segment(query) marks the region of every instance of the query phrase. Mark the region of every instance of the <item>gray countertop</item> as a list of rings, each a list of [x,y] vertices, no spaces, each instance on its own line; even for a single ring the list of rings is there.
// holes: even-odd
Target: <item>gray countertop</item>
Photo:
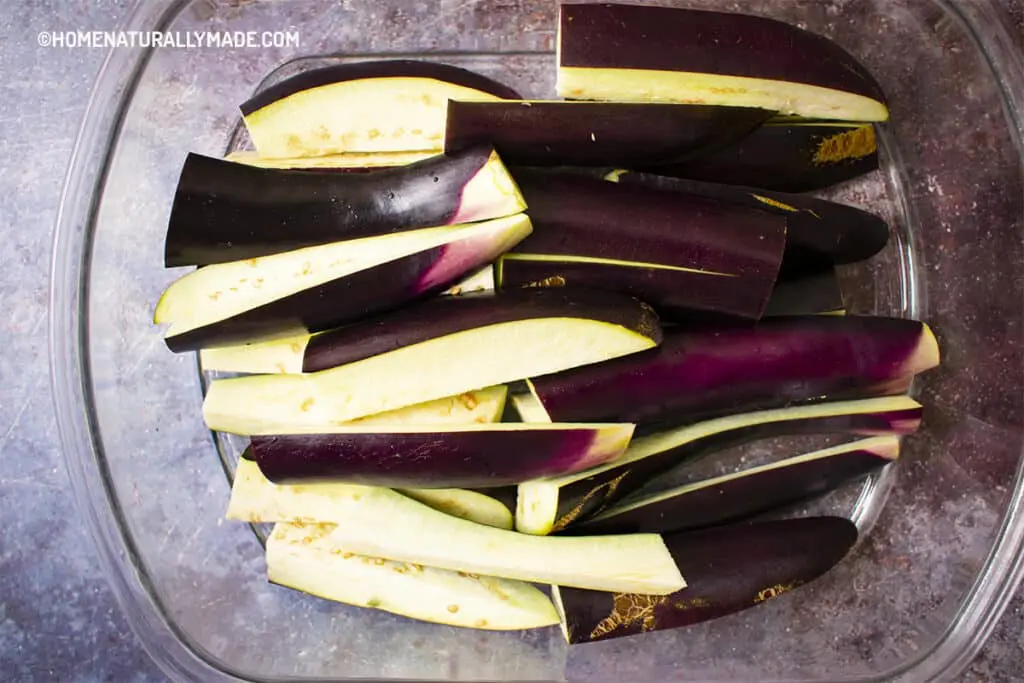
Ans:
[[[154,681],[163,679],[130,631],[106,583],[72,496],[61,455],[51,401],[46,348],[46,324],[50,244],[64,172],[92,82],[105,55],[102,49],[40,48],[35,37],[41,30],[102,29],[115,28],[131,4],[125,0],[84,1],[28,0],[5,4],[0,31],[0,123],[4,128],[0,140],[0,222],[6,242],[0,250],[0,455],[0,670],[5,681]],[[1024,594],[1019,594],[963,681],[1024,681]],[[1002,0],[1019,35],[1024,36],[1024,1]]]

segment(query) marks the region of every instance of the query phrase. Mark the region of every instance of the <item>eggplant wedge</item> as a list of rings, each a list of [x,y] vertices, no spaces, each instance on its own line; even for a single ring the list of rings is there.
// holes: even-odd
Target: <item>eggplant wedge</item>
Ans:
[[[606,537],[537,537],[485,526],[439,512],[389,489],[338,484],[337,511],[346,521],[332,528],[321,540],[328,552],[346,552],[475,574],[593,589],[666,595],[682,589],[686,584],[661,538],[653,534]]]
[[[728,526],[669,535],[664,540],[687,579],[687,589],[662,597],[639,594],[612,594],[561,587],[554,588],[553,598],[562,618],[563,632],[569,644],[577,644],[688,626],[748,609],[810,582],[826,573],[846,556],[858,539],[857,527],[847,519],[836,517],[813,517]]]
[[[443,64],[410,60],[390,60],[349,63],[303,72],[268,88],[241,105],[243,119],[256,150],[263,157],[300,157],[354,152],[363,153],[428,150],[440,152],[444,146],[447,100],[484,100],[521,99],[515,91],[491,79],[467,70]]]
[[[775,113],[761,109],[694,105],[617,102],[510,101],[484,102],[449,102],[445,146],[448,154],[481,144],[492,144],[506,163],[525,166],[645,166],[676,163],[706,154],[738,142],[768,120]]]
[[[805,117],[857,121],[884,121],[889,118],[884,95],[876,80],[853,56],[829,39],[776,20],[757,16],[640,5],[587,3],[562,5],[559,19],[557,92],[568,99],[676,102],[761,108]]]
[[[531,386],[554,422],[576,422],[621,420],[644,425],[689,421],[726,413],[786,406],[830,396],[840,396],[874,391],[878,385],[928,370],[939,364],[939,348],[928,325],[912,320],[879,317],[815,316],[767,318],[754,326],[718,325],[666,331],[662,345],[650,352],[530,380]]]
[[[538,478],[565,475],[595,467],[620,457],[626,449],[632,436],[633,424],[589,425],[551,424],[508,424],[454,425],[441,428],[414,426],[384,431],[377,427],[340,426],[321,433],[283,434],[253,436],[251,445],[253,456],[265,476],[274,483],[304,483],[320,481],[335,481],[376,486],[435,488],[477,488],[503,486]]]
[[[280,414],[303,416],[310,426],[350,420],[495,385],[652,349],[662,338],[657,316],[640,301],[611,293],[563,289],[537,289],[489,296],[440,298],[341,330],[323,357],[345,358],[345,364],[309,374],[259,375],[216,380],[210,386],[203,405],[204,418],[211,430],[243,433]],[[498,322],[504,315],[510,322]]]
[[[765,317],[798,316],[821,314],[845,315],[845,303],[840,282],[835,267],[828,267],[815,273],[806,274],[799,277],[777,281],[765,310]]]
[[[899,437],[884,436],[857,441],[783,460],[766,465],[630,499],[587,521],[571,526],[564,532],[573,535],[594,535],[648,532],[667,533],[705,528],[743,519],[787,505],[816,497],[859,479],[895,461],[899,454]]]
[[[359,173],[339,173],[328,170],[259,168],[189,153],[179,178],[165,243],[165,265],[169,267],[215,264],[265,256],[323,244],[379,236],[412,229],[469,223],[519,214],[527,207],[507,170],[491,146],[479,146],[451,156],[440,155],[405,166]]]
[[[523,214],[484,222],[426,229],[318,246],[242,261],[207,266],[181,277],[162,294],[153,319],[157,323],[170,323],[165,343],[175,352],[285,338],[335,327],[437,293],[511,248],[531,231],[530,220]]]
[[[761,316],[779,272],[786,242],[786,219],[761,210],[736,206],[704,197],[634,185],[615,184],[578,175],[518,169],[513,173],[525,198],[535,230],[506,256],[499,270],[500,287],[552,282],[561,285],[597,287],[626,293],[650,303],[658,312],[703,311],[756,319]]]
[[[726,184],[757,187],[767,190],[793,193],[817,191],[870,173],[880,168],[876,134],[873,124],[849,122],[789,120],[781,119],[768,123],[737,143],[712,153],[677,164],[644,167],[658,174]]]
[[[433,299],[374,320],[350,325],[316,335],[304,335],[256,344],[207,351],[203,353],[204,368],[248,373],[311,373],[329,369],[432,340],[495,325],[507,325],[541,319],[598,317],[607,316],[609,323],[626,327],[660,342],[657,316],[636,301],[617,294],[576,288],[567,290],[515,289],[500,292],[488,291]]]
[[[312,157],[265,157],[252,150],[231,152],[223,159],[227,161],[260,168],[283,169],[325,169],[350,172],[360,172],[376,169],[404,166],[425,160],[438,155],[433,151],[361,153],[350,153],[334,154]]]
[[[252,457],[250,448],[245,450],[238,462],[232,486],[232,491],[226,515],[227,519],[255,523],[285,522],[290,523],[344,523],[342,502],[349,491],[346,484],[335,482],[316,482],[300,485],[274,484],[265,477]],[[500,501],[481,492],[459,489],[402,489],[400,493],[443,513],[495,528],[512,529],[513,516],[508,506]]]
[[[736,205],[770,212],[785,218],[787,224],[786,247],[780,274],[781,280],[794,279],[818,273],[833,265],[845,265],[869,259],[881,251],[888,243],[890,232],[888,223],[879,216],[854,207],[809,196],[744,187],[702,182],[643,173],[621,172],[613,176],[618,183],[640,185],[711,198]]]
[[[845,434],[863,436],[905,435],[918,430],[922,419],[922,406],[906,395],[850,401],[840,401],[731,415],[634,438],[623,457],[606,465],[576,474],[524,483],[515,489],[517,497],[516,528],[522,532],[542,535],[560,531],[590,519],[611,508],[663,473],[729,448],[762,439],[805,434]],[[511,495],[511,490],[495,489],[489,494],[504,499]],[[516,397],[513,404],[518,408],[528,400]]]
[[[492,630],[515,630],[544,627],[558,623],[558,615],[548,597],[539,589],[525,582],[477,575],[358,555],[341,551],[322,540],[330,533],[331,525],[315,526],[279,524],[269,536],[266,547],[268,580],[272,583],[342,603],[384,611],[433,623]]]

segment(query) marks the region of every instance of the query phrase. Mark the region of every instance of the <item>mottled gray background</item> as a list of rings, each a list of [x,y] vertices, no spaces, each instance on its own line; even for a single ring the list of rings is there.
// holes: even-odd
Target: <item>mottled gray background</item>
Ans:
[[[0,531],[0,679],[7,681],[152,681],[163,680],[128,628],[106,584],[73,501],[60,453],[51,403],[45,342],[50,244],[63,175],[94,76],[104,56],[102,49],[40,49],[35,38],[40,30],[107,29],[116,27],[131,3],[124,0],[83,1],[29,0],[4,3],[0,27],[0,220],[5,241],[0,248]],[[1024,681],[1024,594],[1017,596],[991,640],[964,678],[968,681]],[[1001,0],[1020,41],[1024,45],[1024,0]]]

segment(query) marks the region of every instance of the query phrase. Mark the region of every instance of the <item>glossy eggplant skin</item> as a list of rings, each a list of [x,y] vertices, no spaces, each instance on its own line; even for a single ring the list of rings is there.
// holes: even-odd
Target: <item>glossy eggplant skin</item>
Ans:
[[[504,486],[533,478],[568,473],[599,464],[617,456],[625,449],[632,431],[632,425],[615,425],[609,428],[555,429],[469,430],[380,433],[364,432],[253,436],[252,454],[266,478],[275,483],[296,483],[326,480],[375,486],[436,488]]]
[[[820,272],[829,266],[855,263],[873,257],[887,245],[890,232],[887,222],[879,216],[858,208],[805,195],[668,177],[653,174],[628,172],[617,175],[617,183],[634,184],[711,198],[733,204],[770,212],[784,217],[787,224],[786,249],[780,274],[781,279],[795,279]]]
[[[764,313],[765,317],[798,316],[841,312],[845,310],[845,303],[838,275],[834,267],[826,267],[820,271],[793,278],[783,279],[776,283]]]
[[[331,242],[377,236],[409,229],[457,224],[466,187],[490,162],[494,150],[484,144],[451,157],[441,155],[405,166],[359,173],[340,173],[330,170],[265,169],[189,153],[179,179],[165,243],[165,267],[212,264],[253,258]],[[484,214],[471,220],[500,217]]]
[[[430,78],[485,92],[504,99],[519,99],[519,94],[514,90],[496,81],[469,70],[444,64],[414,60],[383,60],[341,64],[302,72],[264,90],[241,105],[241,113],[246,116],[268,105],[302,91],[356,79],[402,77]]]
[[[653,173],[710,182],[763,188],[770,191],[794,193],[816,191],[857,178],[880,168],[874,129],[871,124],[821,122],[780,123],[768,123],[736,143],[712,153],[680,164],[645,166]]]
[[[594,517],[611,508],[654,478],[674,468],[692,463],[721,451],[758,440],[794,435],[817,434],[843,434],[862,435],[907,434],[917,430],[922,418],[922,407],[918,406],[888,412],[842,413],[793,420],[780,417],[770,421],[743,424],[735,428],[719,430],[695,439],[687,440],[641,459],[623,464],[562,486],[559,491],[559,502],[553,532],[559,532],[571,528]]]
[[[676,163],[701,156],[737,143],[767,121],[773,112],[754,108],[678,104],[640,103],[539,101],[478,102],[451,101],[448,106],[445,151],[450,153],[478,144],[492,144],[506,163],[527,166],[642,166]]]
[[[428,300],[418,305],[340,328],[312,338],[307,346],[303,361],[303,372],[316,372],[360,360],[439,337],[494,324],[548,317],[574,317],[599,319],[648,335],[660,342],[661,336],[658,318],[650,308],[627,296],[584,288],[531,288],[467,294]]]
[[[885,96],[876,80],[852,55],[831,40],[781,21],[750,15],[651,6],[604,3],[562,5],[560,23],[560,67],[570,67],[693,72],[801,83],[859,95],[884,103]]]
[[[791,405],[827,396],[846,396],[938,365],[938,348],[929,327],[917,321],[881,317],[813,316],[766,318],[756,325],[724,324],[667,330],[661,347],[640,354],[533,379],[533,389],[554,421],[626,420],[641,425],[688,422],[714,415]]]
[[[710,527],[748,518],[787,505],[816,497],[859,479],[890,464],[895,453],[875,452],[870,448],[859,448],[820,458],[783,463],[776,467],[713,482],[705,487],[678,491],[678,495],[667,497],[672,491],[664,491],[660,500],[654,500],[654,496],[630,500],[620,507],[614,507],[601,516],[570,527],[563,535],[597,535],[646,532],[657,533],[670,533]]]
[[[667,535],[665,541],[687,582],[687,588],[666,597],[607,593],[569,588],[558,588],[565,615],[567,639],[572,645],[691,625],[744,610],[812,581],[827,572],[846,556],[858,538],[857,526],[843,517],[813,517],[728,526]]]

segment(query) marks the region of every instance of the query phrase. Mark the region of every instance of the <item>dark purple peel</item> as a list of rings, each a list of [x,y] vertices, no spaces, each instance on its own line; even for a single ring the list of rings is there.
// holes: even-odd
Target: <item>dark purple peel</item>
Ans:
[[[658,343],[661,337],[657,315],[649,308],[624,295],[580,288],[561,288],[551,289],[533,288],[498,292],[477,293],[433,299],[416,306],[338,329],[312,338],[306,349],[303,362],[303,372],[313,372],[343,365],[439,337],[490,325],[515,321],[551,317],[563,318],[572,317],[600,319],[652,337]]]
[[[687,582],[687,588],[665,597],[610,593],[559,587],[556,602],[564,616],[564,630],[569,643],[577,644],[687,626],[744,610],[812,581],[827,572],[846,556],[858,538],[857,527],[847,519],[835,517],[815,517],[726,526],[665,536],[665,541]]]
[[[615,175],[617,182],[680,192],[684,194],[707,197],[737,205],[770,212],[785,218],[787,225],[786,248],[780,276],[784,279],[792,279],[819,272],[830,266],[854,263],[871,258],[884,248],[888,242],[890,230],[887,222],[878,216],[854,207],[805,195],[770,191],[756,188],[700,182],[645,173],[628,172]]]
[[[336,433],[257,436],[252,437],[252,453],[264,475],[276,484],[327,480],[375,486],[437,488],[498,487],[536,478],[570,473],[598,465],[620,456],[629,443],[634,426],[626,424],[588,426],[568,425],[482,425],[442,431],[434,430],[381,433],[354,430]]]
[[[906,396],[827,403],[736,415],[635,438],[621,465],[606,467],[586,477],[566,477],[559,479],[558,502],[552,530],[557,532],[593,518],[614,506],[658,476],[674,468],[690,464],[724,450],[759,440],[794,435],[817,434],[840,434],[864,436],[903,435],[917,431],[922,419],[922,406]]]
[[[773,112],[755,108],[646,103],[537,101],[477,102],[451,101],[449,105],[445,149],[447,154],[477,144],[493,144],[506,163],[528,166],[636,166],[675,163],[700,156],[736,143],[767,121]]]
[[[266,169],[189,153],[179,179],[165,243],[165,267],[205,265],[258,257],[331,242],[378,236],[415,228],[433,227],[496,218],[521,212],[525,207],[502,163],[488,145],[468,149],[450,157],[441,155],[405,166],[361,173],[339,173],[329,170]],[[490,176],[505,178],[504,187],[490,180]]]
[[[373,78],[410,77],[435,79],[488,93],[503,99],[520,99],[519,93],[494,80],[468,70],[440,63],[412,60],[384,60],[341,64],[302,72],[270,87],[255,95],[240,106],[242,114],[246,116],[270,104],[299,92],[351,80]]]
[[[839,279],[834,267],[829,267],[819,272],[805,275],[797,278],[782,280],[776,283],[764,312],[765,317],[794,316],[821,314],[839,314],[845,312],[845,304]]]
[[[816,497],[859,479],[893,462],[899,455],[899,437],[889,436],[864,440],[783,460],[764,466],[630,499],[589,520],[570,526],[564,533],[568,535],[598,535],[647,532],[666,533],[691,530],[719,525],[743,519],[787,505]]]
[[[573,174],[516,168],[513,174],[526,201],[535,228],[531,236],[518,245],[514,253],[600,258],[696,269],[737,276],[774,279],[777,275],[785,243],[785,220],[766,211],[736,206],[712,199],[645,187],[617,184]]]
[[[825,122],[783,122],[769,123],[735,144],[708,155],[679,164],[645,167],[653,172],[667,176],[676,176],[701,181],[762,188],[766,190],[792,193],[817,191],[861,176],[879,169],[879,160],[873,124]]]
[[[165,341],[171,351],[178,352],[233,345],[326,330],[377,313],[383,312],[439,292],[494,258],[506,249],[515,229],[510,223],[510,228],[497,233],[470,236],[368,268],[295,293],[210,324],[167,337]]]
[[[625,293],[648,303],[664,318],[690,320],[696,313],[705,312],[754,319],[760,318],[769,302],[775,283],[774,278],[736,277],[698,271],[637,266],[624,262],[593,262],[574,260],[569,257],[538,258],[532,254],[517,254],[506,255],[499,261],[498,280],[503,288],[581,286]]]
[[[844,392],[854,392],[932,368],[940,362],[937,344],[928,326],[918,321],[876,317],[816,315],[765,319],[755,326],[708,326],[702,329],[667,330],[661,347],[640,354],[531,380],[535,393],[555,422],[620,419],[644,425],[673,421],[692,421],[711,415],[790,405]]]
[[[636,71],[700,73],[710,77],[739,77],[763,81],[808,85],[857,96],[877,104],[864,113],[885,120],[885,96],[876,80],[852,55],[831,40],[780,21],[757,16],[640,5],[586,3],[561,6],[559,42],[559,94],[568,98],[595,99],[591,93],[574,89],[580,85],[562,77],[565,68],[620,71],[625,82]],[[723,80],[721,88],[678,92],[670,99],[702,103],[701,94],[717,95],[716,104],[740,102],[754,84]],[[814,100],[809,103],[787,101],[789,113],[842,118],[842,111],[832,102]],[[606,99],[619,99],[606,78],[599,93]],[[668,89],[647,94],[649,99],[669,99]]]

